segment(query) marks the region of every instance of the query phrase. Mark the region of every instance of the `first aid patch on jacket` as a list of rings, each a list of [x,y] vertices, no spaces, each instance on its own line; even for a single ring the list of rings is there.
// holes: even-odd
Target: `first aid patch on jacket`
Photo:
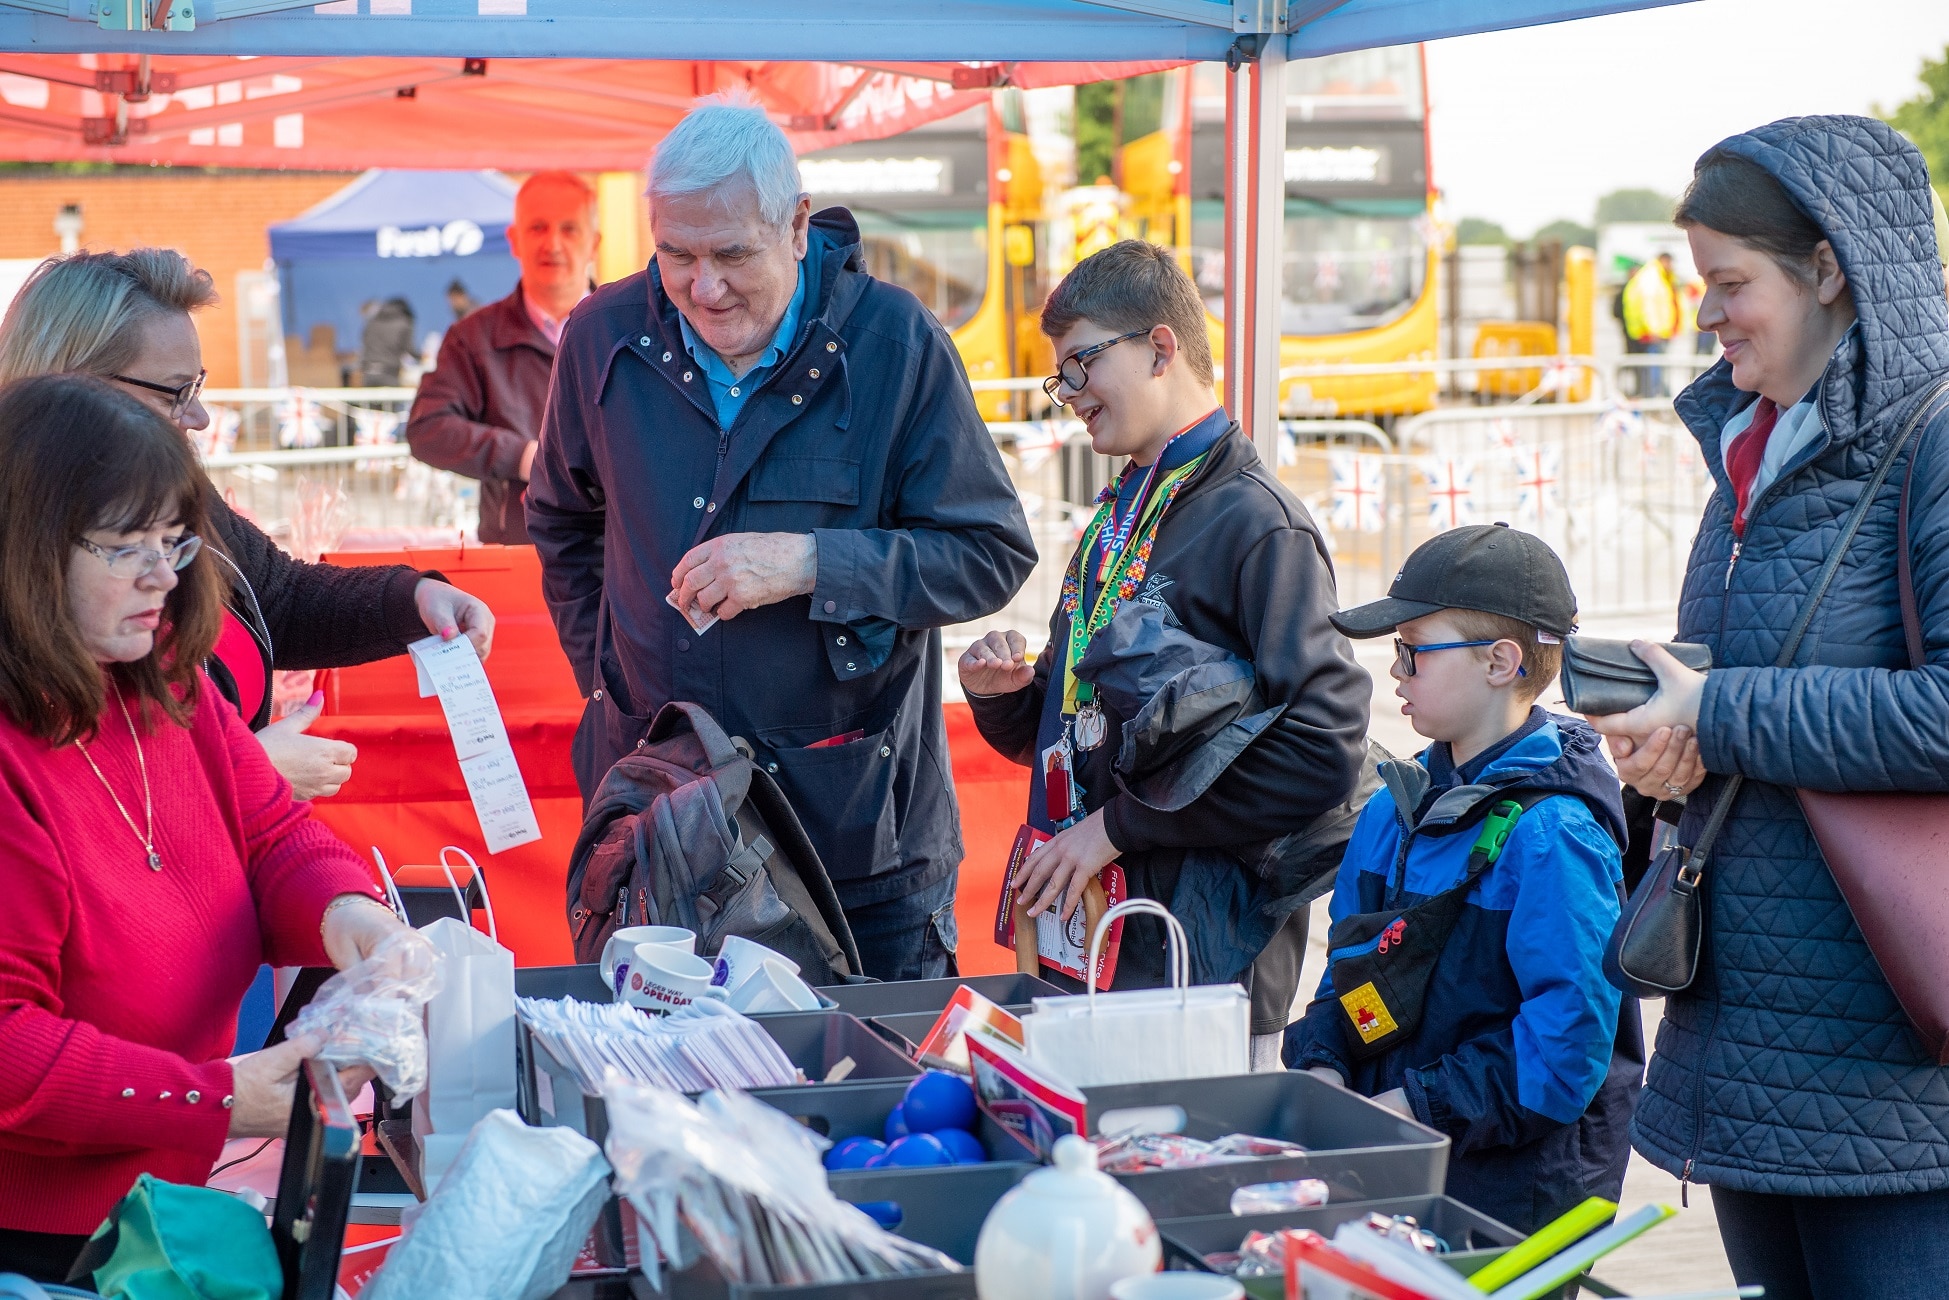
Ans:
[[[1397,1024],[1373,982],[1369,981],[1341,996],[1340,1000],[1363,1043],[1371,1043],[1397,1029]]]

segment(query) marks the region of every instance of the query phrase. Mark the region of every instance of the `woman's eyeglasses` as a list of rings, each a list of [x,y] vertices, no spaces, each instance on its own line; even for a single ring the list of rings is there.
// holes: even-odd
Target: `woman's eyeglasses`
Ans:
[[[118,374],[110,376],[117,381],[146,390],[169,396],[172,402],[169,412],[170,419],[179,421],[203,389],[207,375],[207,370],[200,370],[197,376],[186,384],[175,386],[166,385]]]
[[[166,563],[172,571],[181,571],[193,561],[203,545],[202,539],[193,534],[185,534],[164,552],[137,544],[106,549],[84,537],[78,541],[79,546],[102,559],[112,577],[128,580],[138,579],[149,573],[160,563]]]
[[[1410,644],[1397,637],[1394,641],[1397,658],[1397,665],[1404,677],[1413,677],[1416,673],[1416,655],[1460,648],[1488,647],[1498,643],[1499,638],[1418,645]],[[1526,668],[1519,666],[1517,675],[1526,677]]]
[[[1064,404],[1058,394],[1066,387],[1073,393],[1080,393],[1088,383],[1087,361],[1120,343],[1149,335],[1155,326],[1127,333],[1078,351],[1060,362],[1057,374],[1046,379],[1042,386],[1049,400],[1059,406]]]

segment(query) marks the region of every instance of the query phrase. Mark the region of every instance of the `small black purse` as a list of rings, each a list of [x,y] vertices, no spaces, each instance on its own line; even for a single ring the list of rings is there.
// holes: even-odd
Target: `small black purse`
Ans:
[[[1691,849],[1676,845],[1659,854],[1627,901],[1604,952],[1603,969],[1608,981],[1628,994],[1642,998],[1659,998],[1688,989],[1696,978],[1704,925],[1701,889],[1712,848],[1742,788],[1745,777],[1735,773],[1726,779],[1698,841]],[[1920,415],[1920,410],[1900,436],[1891,442],[1847,517],[1797,618],[1785,638],[1773,666],[1789,668],[1814,615],[1844,559],[1859,528]]]
[[[1568,710],[1593,716],[1626,712],[1647,702],[1659,688],[1654,671],[1632,652],[1629,641],[1573,635],[1565,639],[1559,679]],[[1713,666],[1710,647],[1693,643],[1663,643],[1663,648],[1693,671],[1706,672]]]

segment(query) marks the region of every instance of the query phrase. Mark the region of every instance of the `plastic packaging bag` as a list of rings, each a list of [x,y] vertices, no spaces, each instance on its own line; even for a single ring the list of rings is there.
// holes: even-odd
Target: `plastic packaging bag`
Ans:
[[[595,1144],[566,1127],[530,1128],[510,1110],[495,1110],[476,1124],[434,1195],[418,1208],[372,1283],[361,1294],[361,1300],[541,1300],[562,1287],[606,1200],[608,1164]]]
[[[947,1255],[886,1232],[865,1213],[831,1194],[820,1158],[827,1142],[785,1114],[736,1092],[710,1092],[694,1104],[675,1092],[633,1082],[612,1068],[602,1083],[610,1127],[605,1147],[616,1170],[615,1190],[629,1200],[637,1215],[644,1278],[661,1291],[660,1258],[681,1270],[696,1261],[686,1254],[682,1229],[687,1229],[727,1280],[755,1285],[836,1282],[962,1268]]]
[[[325,1044],[318,1056],[335,1066],[368,1065],[400,1102],[417,1094],[426,1086],[428,1052],[422,1010],[440,986],[440,956],[418,931],[403,929],[385,938],[370,957],[329,978],[310,1003],[293,1020],[287,1033],[293,1038],[310,1033],[320,1034]]]
[[[586,1093],[600,1092],[607,1069],[616,1068],[629,1078],[679,1092],[699,1092],[714,1088],[752,1088],[788,1086],[803,1082],[795,1066],[774,1039],[755,1022],[721,1002],[700,1000],[662,1016],[651,1016],[628,1004],[521,998],[516,1000],[519,1017],[557,1059],[575,1071]]]
[[[1327,1204],[1329,1194],[1328,1183],[1316,1177],[1296,1180],[1248,1185],[1234,1189],[1230,1199],[1230,1212],[1236,1216],[1282,1212]]]

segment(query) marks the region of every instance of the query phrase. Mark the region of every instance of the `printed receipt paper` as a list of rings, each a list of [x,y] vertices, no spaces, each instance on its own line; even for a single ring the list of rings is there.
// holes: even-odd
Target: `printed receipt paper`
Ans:
[[[447,641],[434,634],[410,645],[421,697],[438,694],[465,781],[490,854],[542,838],[540,828],[482,663],[468,638],[459,636]]]

